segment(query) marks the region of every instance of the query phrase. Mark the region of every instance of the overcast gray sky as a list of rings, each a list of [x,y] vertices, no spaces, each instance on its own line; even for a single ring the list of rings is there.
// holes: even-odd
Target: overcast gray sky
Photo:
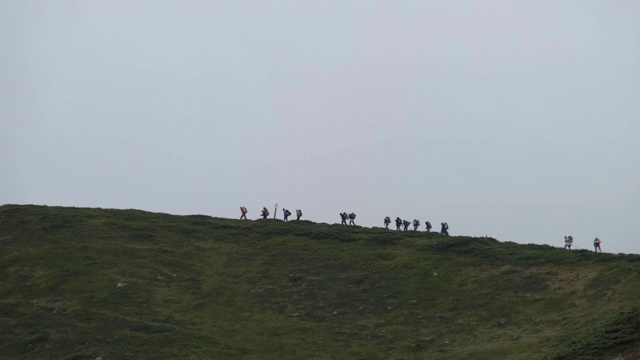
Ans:
[[[601,237],[604,252],[640,252],[640,1],[178,1],[50,1],[0,0],[0,203],[136,209],[177,214],[200,214],[238,218],[241,204],[249,208],[249,218],[257,218],[261,206],[302,209],[307,220],[338,223],[340,211],[356,211],[358,225],[382,227],[383,217],[430,220],[436,228],[446,220],[453,235],[492,236],[499,240],[563,246],[563,236],[573,234],[576,248],[592,248],[593,237]]]

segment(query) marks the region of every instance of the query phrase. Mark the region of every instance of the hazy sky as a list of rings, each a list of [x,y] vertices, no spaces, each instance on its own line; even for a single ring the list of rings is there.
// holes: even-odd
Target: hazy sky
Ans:
[[[640,252],[640,1],[370,1],[99,1],[48,1],[0,0],[0,203],[136,209],[177,214],[200,214],[238,218],[243,204],[255,220],[261,206],[302,209],[307,220],[335,223],[342,211],[356,212],[358,225],[381,226],[385,216],[432,221],[436,229],[446,220],[453,235],[492,236],[499,240],[563,246],[563,236],[573,234],[576,248],[592,248],[593,237],[601,237],[604,252]]]

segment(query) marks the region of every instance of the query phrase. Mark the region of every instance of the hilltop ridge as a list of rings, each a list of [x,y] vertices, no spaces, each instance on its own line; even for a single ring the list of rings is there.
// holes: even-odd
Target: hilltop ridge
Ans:
[[[640,255],[598,254],[585,250],[566,250],[543,245],[521,245],[485,237],[445,236],[432,232],[396,232],[379,228],[318,224],[309,221],[235,220],[198,215],[180,216],[132,210],[52,207],[25,205],[0,205],[0,268],[4,277],[0,287],[0,351],[6,359],[237,359],[615,359],[637,359],[640,354]]]

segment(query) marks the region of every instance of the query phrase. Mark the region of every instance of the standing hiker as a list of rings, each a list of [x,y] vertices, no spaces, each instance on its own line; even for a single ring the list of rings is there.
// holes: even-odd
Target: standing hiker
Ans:
[[[296,220],[300,220],[300,219],[302,215],[302,211],[300,209],[296,209]]]
[[[391,220],[389,216],[388,216],[384,218],[384,223],[385,227],[388,231],[389,228],[389,224],[391,223]]]
[[[261,217],[262,215],[263,219],[267,219],[268,215],[269,217],[269,212],[267,208],[265,207],[264,206],[261,213]]]
[[[594,240],[594,251],[597,252],[599,251],[602,252],[600,246],[601,241],[600,239],[596,237]]]
[[[241,216],[240,219],[247,219],[246,215],[247,213],[247,208],[243,206],[240,207],[241,212]]]
[[[414,219],[413,223],[414,231],[418,231],[417,230],[420,225],[420,221],[418,219]]]
[[[402,222],[402,218],[401,220],[398,216],[395,220],[396,225],[397,229],[397,231],[400,231],[401,230]]]
[[[432,226],[430,222],[428,221],[426,221],[426,228],[427,232],[431,232],[430,231],[432,228]]]
[[[441,225],[441,234],[444,235],[449,235],[448,230],[449,227],[447,222],[442,222]]]
[[[565,236],[565,249],[571,249],[571,248],[573,241],[573,240],[572,236]]]
[[[355,221],[356,216],[357,215],[353,212],[349,214],[349,225],[354,225],[354,226],[356,225],[354,219]]]

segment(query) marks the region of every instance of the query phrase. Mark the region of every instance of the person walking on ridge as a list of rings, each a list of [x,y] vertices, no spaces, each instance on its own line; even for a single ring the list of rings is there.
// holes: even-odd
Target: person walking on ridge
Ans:
[[[430,222],[428,221],[426,221],[426,228],[427,232],[431,232],[430,231],[432,228],[432,226]]]
[[[420,225],[420,221],[418,219],[414,219],[413,223],[414,231],[417,231]]]
[[[597,236],[594,240],[594,251],[597,252],[602,252],[600,247],[601,241]]]
[[[284,208],[283,207],[284,222],[288,222],[288,218],[291,214],[292,213],[288,210]]]
[[[398,216],[395,220],[396,226],[397,227],[397,231],[400,231],[402,226],[402,218],[401,220]]]
[[[355,221],[356,216],[357,215],[353,212],[349,214],[349,225],[354,225],[354,226],[356,225],[354,219]]]
[[[347,225],[346,219],[347,221],[348,216],[346,212],[341,212],[343,213],[340,213],[341,220],[342,220],[341,224],[343,225]]]
[[[389,224],[391,223],[391,220],[389,216],[387,216],[386,218],[385,216],[384,223],[385,227],[388,231],[389,228]]]
[[[408,231],[408,228],[411,224],[412,223],[407,220],[403,220],[403,223],[404,231]]]
[[[573,241],[573,240],[572,236],[565,236],[565,249],[571,249],[571,248]]]
[[[247,217],[246,216],[247,212],[248,212],[246,207],[245,206],[241,206],[240,208],[241,212],[241,216],[240,219],[245,219],[246,221]]]
[[[261,213],[261,217],[262,215],[263,219],[267,219],[268,215],[269,217],[269,212],[267,208],[265,207],[264,206]]]
[[[296,212],[296,220],[300,220],[300,219],[302,215],[302,211],[299,209],[297,209]]]
[[[444,235],[449,235],[448,230],[448,226],[447,222],[443,222],[442,224],[441,222],[441,234]]]

